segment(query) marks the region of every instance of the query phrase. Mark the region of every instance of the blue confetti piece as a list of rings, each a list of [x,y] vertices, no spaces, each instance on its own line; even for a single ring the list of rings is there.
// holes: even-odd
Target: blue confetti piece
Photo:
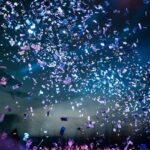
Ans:
[[[30,20],[26,20],[26,24],[28,25],[32,25],[31,24]]]
[[[20,29],[20,25],[18,25],[15,27],[15,31],[16,30]]]
[[[128,32],[129,30],[128,26],[126,29],[125,27],[123,31],[125,32]]]

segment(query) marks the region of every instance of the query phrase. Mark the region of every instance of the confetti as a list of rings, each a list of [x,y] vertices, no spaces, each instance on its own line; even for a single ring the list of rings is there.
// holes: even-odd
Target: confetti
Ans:
[[[54,2],[33,0],[30,4],[28,10],[25,6],[23,1],[16,2],[6,1],[0,1],[1,32],[3,33],[0,41],[0,45],[2,53],[0,60],[0,82],[1,88],[9,91],[13,100],[23,94],[18,92],[25,90],[26,94],[25,98],[31,102],[36,94],[39,97],[41,106],[46,112],[45,116],[51,116],[51,112],[55,105],[60,104],[64,101],[70,103],[70,109],[74,114],[77,110],[79,119],[86,117],[88,122],[85,122],[84,127],[77,127],[79,131],[85,128],[95,128],[95,125],[102,129],[107,122],[114,125],[113,132],[119,133],[124,124],[123,120],[128,119],[129,125],[139,127],[139,119],[145,123],[150,111],[148,103],[150,93],[148,79],[150,71],[149,62],[146,60],[143,61],[143,55],[140,49],[144,33],[148,30],[149,24],[144,22],[149,16],[148,6],[150,2],[149,0],[143,0],[143,5],[144,11],[139,14],[132,14],[132,7],[126,6],[126,2],[120,3],[122,6],[113,7],[109,1],[105,1],[104,3],[91,1],[75,1],[68,2],[67,0]],[[24,113],[23,118],[25,119],[34,118],[34,107],[30,106]],[[94,109],[96,118],[89,114],[85,103],[90,99],[91,103],[87,105],[97,104]],[[12,112],[10,106],[6,104],[5,112]],[[60,135],[64,135],[65,127],[60,128]],[[21,80],[20,85],[10,78]],[[61,117],[61,121],[68,121],[68,117]],[[21,104],[17,101],[15,106],[21,108]],[[10,76],[2,71],[13,72]],[[3,121],[5,115],[2,113],[0,118]],[[41,130],[47,134],[48,130]],[[136,118],[136,121],[128,118]],[[138,20],[129,19],[133,17]]]

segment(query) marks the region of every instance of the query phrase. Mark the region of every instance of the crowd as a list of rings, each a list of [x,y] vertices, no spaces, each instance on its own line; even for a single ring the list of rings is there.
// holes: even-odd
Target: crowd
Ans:
[[[122,145],[117,144],[109,145],[108,147],[107,143],[105,146],[102,144],[98,142],[85,142],[81,144],[80,144],[74,141],[76,140],[70,139],[65,142],[61,140],[57,140],[57,142],[52,143],[51,146],[45,146],[43,145],[44,141],[43,139],[38,143],[40,144],[35,144],[33,140],[30,138],[26,140],[24,144],[20,144],[20,141],[18,137],[17,133],[14,132],[13,134],[9,135],[5,132],[2,132],[0,135],[0,150],[148,150],[147,146],[148,145],[144,144],[139,143],[137,146],[130,138],[127,138],[125,142],[124,141]],[[50,143],[48,144],[44,144],[46,145],[50,145]]]

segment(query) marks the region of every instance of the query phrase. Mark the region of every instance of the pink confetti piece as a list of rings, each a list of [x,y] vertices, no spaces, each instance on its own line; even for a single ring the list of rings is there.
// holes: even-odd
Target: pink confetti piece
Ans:
[[[7,84],[7,78],[3,77],[0,79],[0,85],[6,86]]]
[[[31,47],[32,48],[36,51],[37,54],[40,50],[41,48],[41,46],[36,44],[32,44]]]
[[[28,46],[23,46],[22,45],[21,50],[25,51],[30,50],[30,47]]]

